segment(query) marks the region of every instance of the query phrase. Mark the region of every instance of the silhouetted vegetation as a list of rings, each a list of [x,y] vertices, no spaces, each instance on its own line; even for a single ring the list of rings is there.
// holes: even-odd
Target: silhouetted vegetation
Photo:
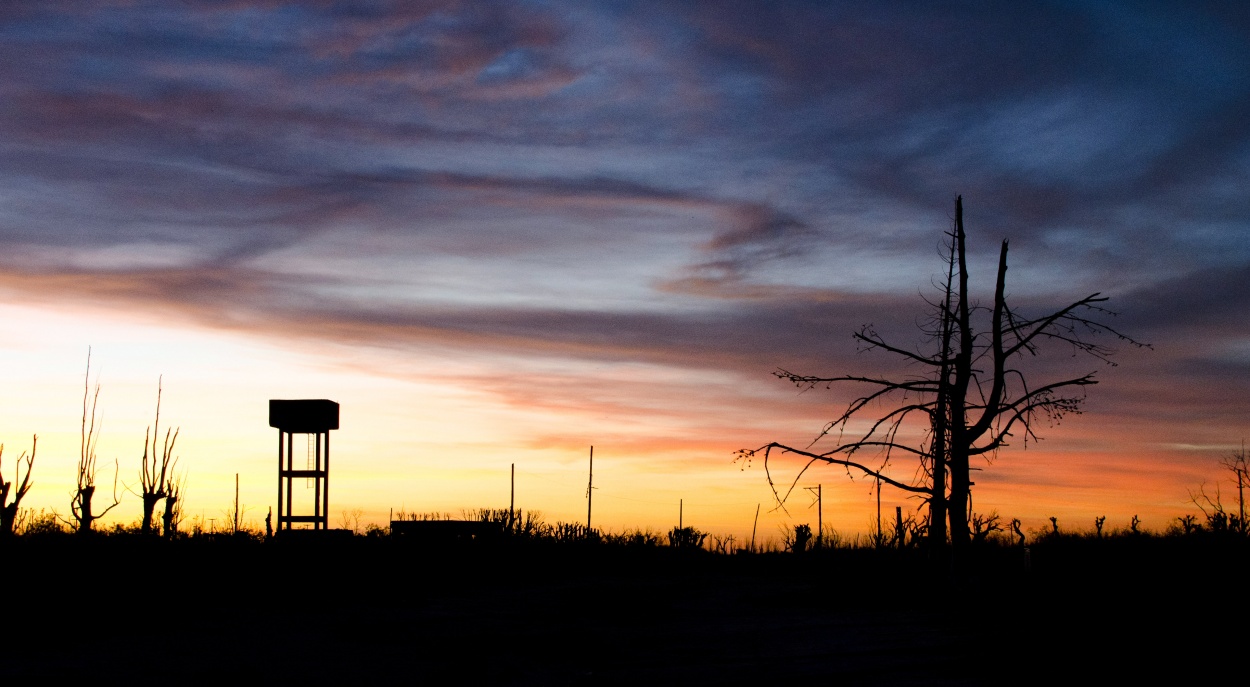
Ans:
[[[1247,455],[1243,444],[1240,450],[1220,459],[1219,467],[1232,474],[1230,481],[1237,488],[1237,503],[1235,512],[1229,513],[1223,502],[1220,481],[1215,482],[1213,493],[1209,493],[1205,482],[1196,492],[1190,491],[1190,502],[1201,511],[1207,529],[1214,532],[1234,531],[1243,535],[1247,533],[1244,491],[1247,485]],[[1180,522],[1182,529],[1192,529],[1196,526],[1196,517],[1189,521]]]
[[[35,447],[21,457],[13,481],[0,481],[8,560],[37,560],[58,573],[39,580],[37,592],[50,599],[49,617],[77,617],[83,607],[79,596],[56,595],[80,582],[88,560],[97,586],[139,599],[145,564],[158,557],[164,571],[180,570],[178,583],[203,592],[177,604],[177,612],[195,627],[278,627],[261,652],[234,651],[224,665],[260,674],[351,681],[411,670],[414,655],[436,666],[467,647],[480,652],[482,636],[507,636],[519,626],[580,650],[575,658],[542,659],[507,642],[492,648],[492,668],[459,673],[470,681],[515,682],[512,671],[523,665],[536,683],[565,682],[567,660],[585,660],[594,665],[583,674],[630,682],[686,675],[688,681],[776,680],[779,661],[792,660],[782,677],[830,677],[826,665],[844,669],[849,659],[872,684],[897,678],[997,684],[1003,669],[1016,669],[976,650],[1007,632],[1027,643],[1047,639],[1037,629],[1081,614],[1106,613],[1122,633],[1148,626],[1141,599],[1150,593],[1152,606],[1174,603],[1158,596],[1157,586],[1182,580],[1191,564],[1201,570],[1244,570],[1250,556],[1244,516],[1245,450],[1221,462],[1238,488],[1237,512],[1224,507],[1219,486],[1190,495],[1200,514],[1185,514],[1153,532],[1135,514],[1118,526],[1105,515],[1061,527],[1057,516],[1026,534],[1020,520],[967,510],[966,566],[949,566],[931,579],[961,602],[943,610],[917,607],[911,594],[817,595],[816,580],[855,589],[905,589],[915,584],[915,569],[934,560],[919,543],[933,538],[932,508],[877,522],[868,536],[792,524],[776,540],[738,549],[733,538],[678,524],[663,534],[638,528],[613,532],[574,522],[546,522],[539,511],[481,508],[459,513],[399,513],[387,527],[362,523],[363,509],[342,510],[339,529],[270,531],[248,521],[236,479],[234,499],[220,518],[193,517],[180,529],[185,477],[175,475],[173,450],[179,432],[168,429],[159,449],[160,384],[155,424],[146,434],[141,469],[142,514],[131,524],[98,525],[119,499],[97,514],[93,506],[99,384],[91,393],[89,356],[73,520],[19,507],[29,487]],[[323,644],[327,632],[352,651],[350,659],[310,673],[301,647]],[[165,637],[152,634],[151,615],[110,621],[110,630],[157,647]],[[658,639],[684,649],[654,663],[656,674],[632,671],[638,656]],[[769,634],[752,657],[723,648],[742,636],[722,628],[747,627]],[[75,643],[69,673],[90,675],[103,658]],[[337,629],[356,627],[390,638],[385,651],[371,650]],[[986,600],[990,587],[1023,598],[1030,613],[1017,614]],[[26,642],[17,647],[37,660],[62,659],[57,649]],[[213,637],[194,629],[182,654],[198,652]],[[874,645],[863,639],[882,618],[898,618]],[[299,603],[272,601],[270,579]],[[947,427],[943,461],[952,464],[954,428]],[[948,399],[924,411],[956,417]],[[163,499],[162,537],[152,536],[159,500]],[[796,627],[832,639],[814,645]],[[179,650],[161,649],[164,660],[179,661]],[[356,578],[383,580],[380,586],[354,584]],[[1090,642],[1082,627],[1062,629]],[[836,646],[856,646],[851,660]],[[589,641],[604,633],[618,642]],[[348,664],[352,673],[333,673]]]
[[[92,393],[90,382],[90,351],[89,349],[85,375],[79,458],[76,472],[77,476],[76,487],[71,503],[70,512],[75,530],[82,535],[91,532],[96,521],[121,503],[117,493],[118,466],[115,461],[112,503],[99,512],[94,509],[96,470],[97,463],[96,444],[98,439],[97,410],[100,387],[97,382]]]
[[[62,561],[92,560],[94,586],[121,599],[137,596],[155,557],[189,592],[175,605],[180,619],[175,640],[164,626],[126,612],[109,615],[109,631],[142,645],[162,647],[159,660],[129,667],[127,676],[158,677],[171,663],[193,669],[198,681],[242,674],[356,683],[436,667],[470,682],[542,684],[575,682],[587,673],[606,683],[682,680],[726,683],[821,677],[876,684],[998,684],[1019,681],[1005,638],[1034,647],[1062,631],[1062,648],[1028,670],[1031,677],[1088,665],[1121,666],[1116,642],[1131,637],[1134,651],[1155,650],[1154,637],[1168,637],[1169,615],[1179,612],[1214,636],[1173,656],[1177,662],[1218,660],[1214,647],[1230,636],[1231,616],[1195,603],[1189,586],[1214,571],[1242,571],[1250,560],[1247,538],[1226,531],[1131,528],[1131,518],[1109,515],[1100,538],[1091,518],[1083,528],[1045,525],[1027,534],[1030,568],[1016,536],[995,530],[970,549],[979,576],[944,581],[959,606],[941,613],[916,604],[916,594],[858,594],[842,590],[906,590],[915,586],[915,569],[928,558],[922,548],[873,547],[873,536],[824,537],[825,547],[815,548],[810,527],[802,556],[781,548],[745,555],[708,535],[697,549],[684,548],[699,538],[634,530],[591,537],[515,513],[511,521],[530,521],[529,534],[437,543],[389,535],[384,528],[302,537],[284,531],[267,541],[256,526],[206,528],[193,518],[184,535],[171,540],[143,535],[140,520],[124,527],[98,527],[96,537],[77,537],[49,514],[30,513],[11,542],[10,560],[38,561],[48,572],[22,588],[45,601],[9,650],[23,656],[10,679],[30,678],[40,660],[72,675],[97,675],[115,650],[112,642],[40,642],[83,601]],[[264,646],[240,642],[222,651],[222,630],[263,627]],[[494,523],[508,523],[507,513],[488,508],[472,512]],[[430,516],[424,521],[468,521],[467,514]],[[483,638],[491,638],[489,660],[462,660],[482,655]]]
[[[705,541],[708,535],[692,527],[674,527],[667,535],[669,546],[679,549],[702,549]]]
[[[178,529],[182,519],[182,507],[185,490],[186,475],[182,474],[172,474],[167,478],[164,489],[164,508],[162,516],[162,531],[165,538],[171,539],[178,536]]]
[[[12,535],[15,529],[19,525],[20,503],[31,487],[30,478],[37,447],[37,436],[33,436],[30,454],[22,453],[16,461],[13,480],[5,481],[3,475],[3,445],[0,445],[0,536],[6,537]],[[22,473],[22,466],[24,460],[26,465],[25,474]]]
[[[181,488],[181,479],[174,475],[176,460],[172,455],[180,430],[167,430],[162,447],[158,453],[156,443],[159,438],[160,409],[162,390],[161,382],[158,378],[158,391],[154,424],[145,431],[144,451],[141,460],[140,480],[142,507],[141,531],[145,534],[151,534],[155,525],[153,521],[156,507],[162,499],[167,499],[174,492],[173,500],[167,508],[163,519],[167,537],[171,531],[170,526],[176,523],[178,492]]]
[[[936,300],[926,301],[930,312],[920,334],[933,350],[918,353],[911,345],[889,343],[869,324],[852,335],[866,349],[884,351],[902,359],[911,369],[895,378],[858,375],[815,376],[779,369],[774,375],[805,389],[847,384],[868,387],[868,391],[854,400],[803,449],[775,442],[738,452],[746,462],[762,453],[769,483],[779,504],[784,504],[803,473],[816,462],[839,465],[924,499],[928,506],[929,540],[934,550],[953,545],[957,561],[974,540],[978,526],[971,511],[971,459],[992,456],[1018,433],[1025,441],[1036,440],[1039,421],[1057,422],[1067,413],[1080,413],[1086,387],[1096,384],[1095,373],[1037,382],[1021,362],[1039,354],[1043,344],[1056,344],[1106,363],[1113,351],[1095,339],[1106,334],[1135,346],[1143,346],[1099,319],[1112,314],[1101,306],[1108,298],[1094,293],[1044,315],[1027,315],[1009,305],[1006,288],[1008,242],[1001,243],[992,307],[975,306],[969,288],[961,197],[956,200],[954,226],[948,235],[946,275]],[[778,492],[768,464],[774,450],[803,457],[808,461],[784,493]],[[887,469],[896,454],[918,460],[917,479],[909,484],[890,477]],[[896,403],[849,437],[843,434],[865,413],[891,400]],[[899,437],[909,421],[925,427],[925,439],[917,445]],[[812,447],[833,434],[837,446],[819,451]],[[861,451],[878,455],[875,467],[858,461]]]

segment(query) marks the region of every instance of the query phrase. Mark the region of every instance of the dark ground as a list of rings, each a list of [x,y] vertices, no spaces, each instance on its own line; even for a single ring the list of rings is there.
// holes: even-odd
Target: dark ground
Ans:
[[[86,542],[63,538],[5,545],[2,607],[4,684],[40,684],[67,677],[117,682],[174,684],[271,680],[283,683],[412,684],[741,684],[998,685],[1158,678],[1176,672],[1207,680],[1229,669],[1244,677],[1248,560],[1245,543],[1168,539],[1069,542],[1033,547],[1031,571],[1025,573],[1018,549],[991,549],[960,579],[936,573],[922,555],[839,550],[827,554],[714,556],[664,549],[474,546],[440,548],[362,539],[334,542],[185,541],[176,543],[109,537]]]

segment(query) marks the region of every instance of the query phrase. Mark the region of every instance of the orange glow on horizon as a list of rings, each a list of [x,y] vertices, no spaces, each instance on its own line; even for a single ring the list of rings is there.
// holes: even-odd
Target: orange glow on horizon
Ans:
[[[871,480],[848,479],[844,470],[817,466],[806,473],[783,510],[777,509],[760,463],[735,464],[733,452],[786,434],[798,438],[819,427],[829,400],[799,395],[770,379],[739,391],[729,378],[710,391],[704,375],[656,366],[599,367],[600,387],[590,374],[585,396],[568,385],[579,363],[533,387],[500,383],[489,364],[468,362],[450,375],[436,372],[422,380],[421,367],[438,370],[439,361],[396,351],[324,348],[293,355],[275,341],[89,311],[64,312],[7,305],[0,309],[4,330],[3,373],[8,382],[0,399],[6,454],[15,457],[38,433],[39,451],[26,507],[67,513],[79,440],[86,344],[92,345],[93,375],[101,385],[100,487],[107,491],[116,459],[122,503],[103,522],[128,524],[137,518],[139,502],[126,488],[136,482],[144,430],[152,421],[157,377],[164,374],[163,425],[181,428],[176,454],[188,477],[186,517],[224,522],[238,472],[246,522],[259,527],[276,496],[275,432],[266,423],[268,398],[331,398],[342,404],[341,430],[332,433],[331,522],[337,526],[344,511],[363,510],[362,522],[383,525],[393,511],[459,515],[472,509],[508,507],[510,466],[516,464],[516,507],[540,512],[546,521],[584,522],[588,446],[595,445],[594,525],[607,530],[648,529],[662,533],[682,522],[743,544],[749,541],[757,505],[761,507],[756,542],[779,541],[783,529],[818,520],[813,498],[803,487],[823,484],[823,522],[849,537],[875,529],[876,498]],[[1126,458],[1098,422],[1083,418],[1053,429],[1041,446],[1007,449],[975,479],[974,509],[1022,519],[1026,528],[1042,529],[1055,514],[1064,528],[1089,529],[1099,514],[1120,528],[1135,514],[1159,531],[1180,513],[1193,512],[1186,489],[1221,476],[1207,463],[1214,450],[1182,451],[1161,447]],[[887,527],[897,506],[914,513],[919,501],[886,487],[880,504]],[[772,464],[774,478],[783,492],[802,463],[781,455]],[[914,466],[897,464],[895,474],[907,475]],[[1099,436],[1098,448],[1075,449]],[[684,389],[689,399],[671,396]]]

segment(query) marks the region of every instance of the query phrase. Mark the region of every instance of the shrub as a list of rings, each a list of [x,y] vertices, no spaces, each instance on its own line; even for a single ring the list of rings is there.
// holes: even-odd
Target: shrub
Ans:
[[[619,534],[604,534],[603,541],[608,544],[634,548],[659,547],[661,543],[661,535],[650,530],[635,529],[631,531],[624,531]]]
[[[551,528],[550,535],[553,540],[559,543],[596,543],[600,541],[600,535],[598,531],[579,523],[568,523],[558,522]]]
[[[674,527],[667,535],[670,547],[684,549],[696,549],[701,548],[708,534],[700,531],[693,527]]]
[[[36,513],[29,509],[23,509],[19,519],[19,528],[18,533],[23,536],[51,536],[67,534],[68,530],[54,511],[48,511],[42,508]]]

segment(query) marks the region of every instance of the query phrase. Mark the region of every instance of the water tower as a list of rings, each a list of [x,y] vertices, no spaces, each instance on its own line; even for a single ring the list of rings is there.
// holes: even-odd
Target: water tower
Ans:
[[[339,428],[339,403],[324,399],[303,399],[299,400],[269,400],[269,425],[279,429],[278,460],[279,475],[277,531],[290,530],[295,523],[311,523],[314,530],[328,530],[328,502],[330,449],[328,432]],[[314,489],[312,514],[294,514],[292,482],[296,479],[306,479]],[[307,455],[303,469],[296,469],[293,453],[295,434],[308,435]]]

